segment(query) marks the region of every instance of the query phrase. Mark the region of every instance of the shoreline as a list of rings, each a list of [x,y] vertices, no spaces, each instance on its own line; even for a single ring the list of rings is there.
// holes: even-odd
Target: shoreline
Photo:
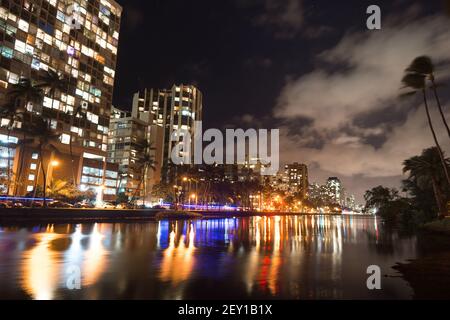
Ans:
[[[74,222],[72,223],[129,222],[139,222],[163,220],[217,219],[259,216],[273,217],[274,216],[298,216],[307,215],[322,216],[323,214],[297,213],[285,212],[264,212],[250,211],[246,212],[202,211],[183,211],[152,209],[136,209],[138,210],[126,209],[121,210],[115,209],[63,209],[49,208],[45,209],[39,208],[10,208],[6,209],[0,209],[0,223],[67,223]],[[340,213],[333,213],[325,215],[330,216],[340,216]],[[357,215],[363,217],[365,215]]]
[[[450,231],[442,228],[442,221],[436,221],[423,226],[417,234],[418,240],[421,244],[419,255],[415,258],[402,262],[397,262],[392,268],[401,274],[399,275],[410,285],[414,292],[413,299],[430,300],[430,299],[445,300],[450,299]],[[448,224],[448,221],[443,224]]]

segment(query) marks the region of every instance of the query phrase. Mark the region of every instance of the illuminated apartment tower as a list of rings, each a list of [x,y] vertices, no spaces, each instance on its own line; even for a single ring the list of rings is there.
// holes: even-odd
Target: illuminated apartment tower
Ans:
[[[147,89],[134,95],[133,104],[133,116],[143,120],[153,126],[153,134],[150,134],[149,141],[157,150],[162,149],[157,154],[155,159],[158,164],[157,176],[164,180],[169,179],[169,175],[176,174],[176,168],[171,167],[171,161],[170,161],[172,149],[177,142],[170,142],[170,138],[173,131],[179,129],[188,130],[193,138],[196,129],[195,121],[202,121],[202,102],[203,98],[202,94],[195,86],[189,85],[174,85],[171,89],[167,90],[153,89]]]
[[[329,177],[326,184],[329,195],[330,198],[337,204],[341,204],[343,193],[343,189],[342,184],[339,178],[335,177]]]
[[[108,132],[117,56],[121,11],[122,7],[112,0],[11,0],[0,2],[0,95],[3,102],[5,92],[10,85],[18,82],[21,77],[37,81],[44,70],[53,69],[70,82],[66,90],[56,92],[54,96],[47,95],[41,105],[28,104],[27,108],[30,113],[37,113],[50,120],[52,128],[62,134],[57,147],[58,153],[46,151],[43,159],[39,159],[34,145],[16,148],[13,152],[13,171],[20,174],[19,182],[14,189],[14,194],[24,194],[33,190],[34,181],[40,176],[35,167],[43,160],[49,175],[48,180],[55,179],[69,180],[72,176],[72,166],[75,172],[76,182],[81,188],[92,188],[101,189],[106,198],[115,194],[116,190],[117,166],[106,163]],[[77,118],[71,121],[71,115],[80,105],[88,119]],[[74,165],[69,154],[69,142],[72,134]],[[21,134],[13,132],[13,141],[21,138]],[[5,141],[5,130],[3,129],[1,139]],[[60,163],[57,167],[52,168],[51,163]],[[3,127],[8,123],[2,120]]]
[[[138,200],[144,198],[143,177],[143,163],[142,158],[147,151],[154,157],[160,157],[162,151],[161,142],[155,140],[157,134],[161,135],[163,129],[151,124],[135,116],[136,106],[134,106],[132,112],[128,112],[113,108],[110,124],[108,151],[108,161],[117,164],[119,170],[118,189],[118,193],[123,193],[129,197]],[[147,189],[150,193],[152,185],[159,182],[160,176],[160,170],[158,165],[156,165],[156,171],[149,172],[145,178]],[[155,150],[147,149],[150,143]]]
[[[308,169],[305,164],[293,163],[294,164],[289,164],[285,166],[284,182],[287,184],[289,191],[296,193],[301,193],[305,199],[307,193],[309,184],[308,177]]]
[[[145,196],[145,200],[150,200],[150,192],[153,185],[158,183],[163,179],[168,179],[170,165],[170,157],[174,143],[170,143],[170,136],[173,131],[179,128],[190,130],[192,136],[195,131],[195,120],[202,120],[202,94],[196,87],[187,85],[176,85],[169,89],[146,89],[134,94],[131,112],[125,112],[118,109],[114,109],[110,125],[108,160],[119,165],[120,179],[119,192],[124,192],[130,197],[136,194],[141,198]],[[142,166],[140,160],[145,149],[149,145],[153,148],[150,152],[156,162],[155,166],[156,170],[150,170],[144,178],[146,182],[147,191],[144,196],[142,188],[136,192],[142,178]],[[173,169],[171,173],[176,174]]]

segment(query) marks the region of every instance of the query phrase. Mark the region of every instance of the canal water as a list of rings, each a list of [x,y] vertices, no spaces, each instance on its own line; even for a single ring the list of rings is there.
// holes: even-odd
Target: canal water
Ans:
[[[169,222],[74,224],[0,226],[0,299],[250,299],[410,299],[413,295],[412,288],[390,267],[417,256],[417,239],[413,236],[404,236],[386,228],[376,218],[356,216],[285,216],[279,217],[253,217]],[[381,290],[368,290],[366,283],[368,276],[367,267],[374,264],[381,268]]]

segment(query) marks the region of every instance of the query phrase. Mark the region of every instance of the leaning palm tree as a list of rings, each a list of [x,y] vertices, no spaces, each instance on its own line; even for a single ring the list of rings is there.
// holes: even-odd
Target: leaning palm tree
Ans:
[[[404,161],[403,166],[403,173],[409,172],[410,177],[409,178],[414,180],[419,187],[425,187],[431,183],[437,206],[439,213],[439,217],[445,217],[447,213],[447,197],[444,186],[442,185],[443,175],[443,171],[439,152],[437,148],[435,147],[424,150],[420,156],[415,156]],[[444,159],[447,165],[450,163],[449,159]]]
[[[152,145],[146,141],[142,141],[140,144],[143,149],[143,153],[139,159],[139,163],[141,171],[141,179],[133,197],[133,199],[136,199],[138,193],[140,193],[142,188],[143,194],[143,205],[145,205],[146,190],[147,184],[147,177],[150,170],[156,171],[156,162],[152,153],[156,149]]]
[[[62,75],[55,71],[50,69],[41,74],[40,82],[37,86],[46,90],[46,94],[52,99],[52,108],[55,97],[58,92],[63,92],[67,91],[70,84],[70,81]],[[70,124],[69,133],[70,137],[69,144],[69,151],[71,159],[72,164],[71,168],[72,172],[72,182],[75,186],[76,182],[76,176],[74,167],[73,144],[73,134],[72,129],[75,119],[80,118],[85,118],[86,116],[80,104],[70,115]]]
[[[76,185],[76,178],[74,161],[73,150],[73,135],[72,128],[76,119],[79,119],[80,124],[82,119],[85,125],[87,117],[86,114],[80,104],[70,115],[70,128],[69,133],[70,131],[69,150],[70,156],[72,164],[71,168],[72,172],[72,181],[73,185]]]
[[[424,103],[428,124],[441,160],[441,164],[443,168],[447,182],[450,186],[450,178],[448,173],[448,169],[443,153],[442,149],[440,145],[432,122],[428,104],[426,93],[425,75],[417,73],[408,73],[403,77],[402,82],[406,88],[412,89],[414,91],[404,94],[409,95],[417,93],[417,92],[421,92],[423,96]]]
[[[430,80],[432,85],[430,86],[433,91],[434,95],[442,120],[445,126],[449,137],[450,137],[450,129],[445,117],[440,100],[438,95],[437,90],[438,85],[436,84],[434,72],[434,66],[432,61],[430,57],[426,56],[422,56],[415,58],[408,68],[405,70],[409,73],[421,75],[426,77],[426,79]]]
[[[41,104],[44,97],[44,93],[41,87],[36,86],[34,82],[27,78],[21,77],[18,82],[9,86],[6,94],[6,98],[8,102],[7,108],[3,110],[7,114],[9,114],[10,119],[22,122],[23,141],[27,141],[27,131],[23,129],[33,122],[33,109],[28,109],[29,104]],[[23,157],[20,158],[20,169],[23,165]],[[16,176],[16,181],[20,176],[20,171]],[[26,143],[19,144],[24,148]],[[11,124],[12,121],[8,122]]]
[[[143,167],[143,173],[142,177],[143,181],[143,190],[144,194],[143,199],[143,205],[145,205],[145,199],[147,195],[147,179],[149,172],[149,170],[155,171],[156,169],[156,163],[152,154],[146,153],[141,159]]]
[[[39,157],[40,159],[40,170],[43,176],[43,199],[44,207],[46,207],[46,201],[47,179],[47,174],[44,163],[44,150],[50,149],[52,153],[57,153],[58,151],[55,145],[57,145],[60,134],[56,132],[52,129],[49,121],[45,119],[39,117],[31,124],[30,130],[37,141]],[[36,191],[36,187],[33,189]],[[36,181],[37,184],[37,178]]]
[[[12,182],[11,175],[11,149],[16,146],[10,142],[10,137],[13,130],[16,122],[22,119],[23,113],[20,109],[16,107],[15,103],[9,99],[8,99],[6,103],[0,106],[0,119],[4,119],[8,120],[6,127],[7,129],[7,142],[3,145],[7,148],[8,152],[7,174],[8,182],[7,187],[6,194],[9,195]]]
[[[19,165],[15,179],[14,186],[15,184],[14,195],[15,196],[17,196],[19,189],[19,188],[22,184],[21,179],[22,179],[22,175],[25,159],[22,155],[19,159]],[[31,138],[27,138],[28,131],[23,129],[22,130],[23,138],[18,141],[17,146],[17,147],[21,148],[22,152],[21,153],[23,154],[26,147],[33,144],[35,139]]]

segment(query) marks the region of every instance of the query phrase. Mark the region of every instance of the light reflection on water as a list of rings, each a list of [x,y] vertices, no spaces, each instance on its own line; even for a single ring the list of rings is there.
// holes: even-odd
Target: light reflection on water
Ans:
[[[288,298],[293,299],[410,298],[412,293],[406,282],[399,278],[383,278],[383,290],[375,292],[366,290],[366,268],[373,263],[379,265],[385,274],[395,274],[390,267],[397,262],[416,257],[416,238],[400,238],[397,233],[383,229],[375,218],[344,216],[282,216],[232,219],[116,224],[50,225],[27,227],[1,227],[0,232],[0,298],[62,299],[66,298],[85,299],[123,299],[146,298],[154,299],[217,298]],[[68,267],[79,267],[82,275],[81,290],[67,290]]]

